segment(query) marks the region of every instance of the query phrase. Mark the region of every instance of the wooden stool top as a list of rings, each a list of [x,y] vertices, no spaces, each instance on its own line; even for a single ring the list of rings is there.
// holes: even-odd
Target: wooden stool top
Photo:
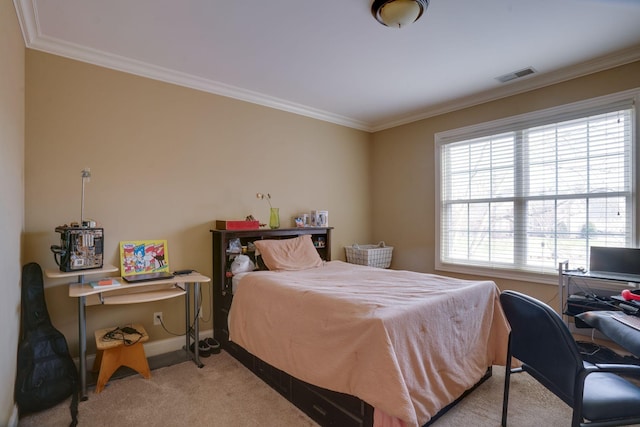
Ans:
[[[97,330],[95,332],[95,336],[96,346],[98,350],[104,350],[117,347],[123,345],[132,345],[139,342],[140,343],[148,341],[149,338],[147,333],[143,326],[139,324],[127,325],[139,332],[139,334],[135,333],[127,334],[123,333],[118,327],[114,327]]]

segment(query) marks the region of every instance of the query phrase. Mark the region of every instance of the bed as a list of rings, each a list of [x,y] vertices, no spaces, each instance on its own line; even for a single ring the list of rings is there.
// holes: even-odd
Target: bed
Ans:
[[[339,261],[322,261],[314,249],[310,236],[299,236],[294,239],[255,241],[270,270],[247,273],[234,278],[233,303],[228,314],[229,343],[236,345],[266,364],[304,383],[359,399],[374,408],[373,426],[421,426],[483,379],[493,364],[504,365],[509,327],[499,305],[499,290],[493,281],[470,281],[435,275],[358,266]],[[291,247],[296,240],[304,242],[306,253],[303,262]],[[272,251],[280,264],[276,266],[267,258]]]

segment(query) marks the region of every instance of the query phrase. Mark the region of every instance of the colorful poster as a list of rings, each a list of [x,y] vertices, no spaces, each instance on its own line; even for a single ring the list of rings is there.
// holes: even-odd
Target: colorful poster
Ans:
[[[129,276],[139,274],[143,274],[161,272],[169,272],[167,240],[143,240],[141,241],[124,241],[120,242],[120,267],[122,276]]]

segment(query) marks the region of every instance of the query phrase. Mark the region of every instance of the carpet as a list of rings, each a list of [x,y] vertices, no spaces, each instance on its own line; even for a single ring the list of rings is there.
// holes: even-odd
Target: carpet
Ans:
[[[205,366],[200,368],[188,361],[176,365],[153,370],[149,381],[137,375],[109,381],[101,393],[95,394],[92,387],[88,392],[88,399],[79,405],[79,426],[111,427],[146,426],[263,426],[268,427],[297,426],[304,427],[316,424],[224,351],[219,354],[201,359]],[[69,426],[70,419],[69,400],[48,410],[23,417],[19,420],[19,427],[46,427]]]
[[[79,426],[182,426],[186,425],[219,426],[306,427],[318,425],[229,355],[224,352],[202,359],[205,366],[199,370],[191,361],[153,370],[149,381],[136,375],[110,381],[102,393],[96,394],[90,388],[88,400],[79,404]],[[570,424],[571,412],[569,407],[524,373],[512,375],[509,411],[509,426],[565,426]],[[504,371],[504,367],[495,366],[493,376],[446,414],[431,425],[435,427],[459,427],[464,426],[495,427],[500,425]],[[70,425],[69,400],[48,410],[25,416],[19,420],[19,427],[60,427]]]

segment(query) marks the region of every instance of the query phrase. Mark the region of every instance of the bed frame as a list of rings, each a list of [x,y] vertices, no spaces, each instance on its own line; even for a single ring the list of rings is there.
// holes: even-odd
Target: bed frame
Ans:
[[[242,246],[249,246],[250,242],[263,239],[277,239],[290,238],[310,234],[321,258],[327,261],[331,260],[331,236],[332,228],[305,227],[303,228],[243,230],[211,230],[213,238],[213,282],[214,336],[225,350],[265,382],[322,426],[369,427],[373,425],[373,407],[357,397],[324,389],[302,381],[268,364],[233,342],[229,341],[229,335],[227,319],[232,301],[231,278],[226,276],[235,255],[228,253],[229,241],[239,239]],[[478,386],[491,376],[492,371],[490,366],[480,381],[456,400],[444,408],[424,426],[431,424]],[[253,253],[249,250],[247,254],[257,262]]]

